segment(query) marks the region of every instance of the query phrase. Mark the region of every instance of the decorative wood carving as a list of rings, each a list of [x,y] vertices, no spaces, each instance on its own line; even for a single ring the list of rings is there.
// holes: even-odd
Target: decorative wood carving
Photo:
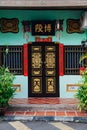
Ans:
[[[83,33],[85,31],[81,31],[80,28],[80,20],[78,19],[67,19],[67,30],[66,28],[68,34],[69,33]]]
[[[1,18],[0,21],[1,28],[1,32],[6,33],[6,32],[10,32],[17,33],[19,31],[18,24],[19,22],[17,18],[8,19],[6,18]]]

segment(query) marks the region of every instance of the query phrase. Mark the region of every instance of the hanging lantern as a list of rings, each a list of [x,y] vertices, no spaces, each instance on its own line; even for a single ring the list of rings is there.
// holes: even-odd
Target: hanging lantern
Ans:
[[[28,43],[30,29],[30,21],[24,21],[22,22],[23,28],[23,36],[26,40]]]
[[[56,31],[59,31],[60,29],[60,24],[58,19],[56,22]]]
[[[58,32],[58,36],[60,40],[60,31],[63,31],[63,19],[61,20],[57,20],[56,23],[56,32]]]

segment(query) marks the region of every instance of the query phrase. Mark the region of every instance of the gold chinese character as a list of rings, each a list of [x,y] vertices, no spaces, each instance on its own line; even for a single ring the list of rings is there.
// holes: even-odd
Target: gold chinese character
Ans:
[[[45,32],[51,32],[51,24],[45,24],[44,28]]]
[[[36,24],[35,27],[35,32],[43,32],[43,26],[40,24]]]

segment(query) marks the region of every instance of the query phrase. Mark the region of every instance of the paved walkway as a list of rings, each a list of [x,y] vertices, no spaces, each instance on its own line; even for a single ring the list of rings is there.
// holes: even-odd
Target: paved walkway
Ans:
[[[4,117],[2,118],[5,120],[30,120],[30,121],[34,120],[55,121],[74,121],[83,122],[87,122],[87,113],[85,112],[80,112],[77,108],[78,100],[74,99],[69,99],[71,98],[66,99],[60,98],[31,98],[27,99],[14,99],[9,102],[10,103],[10,107],[7,110]]]

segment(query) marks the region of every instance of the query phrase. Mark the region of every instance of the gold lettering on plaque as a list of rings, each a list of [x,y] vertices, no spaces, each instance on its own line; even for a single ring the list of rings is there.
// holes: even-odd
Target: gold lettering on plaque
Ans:
[[[41,68],[42,66],[41,62],[42,64],[42,60],[41,55],[38,51],[38,53],[32,53],[32,68]]]
[[[49,68],[55,68],[55,54],[52,52],[48,52],[50,53],[46,53],[46,67]]]

